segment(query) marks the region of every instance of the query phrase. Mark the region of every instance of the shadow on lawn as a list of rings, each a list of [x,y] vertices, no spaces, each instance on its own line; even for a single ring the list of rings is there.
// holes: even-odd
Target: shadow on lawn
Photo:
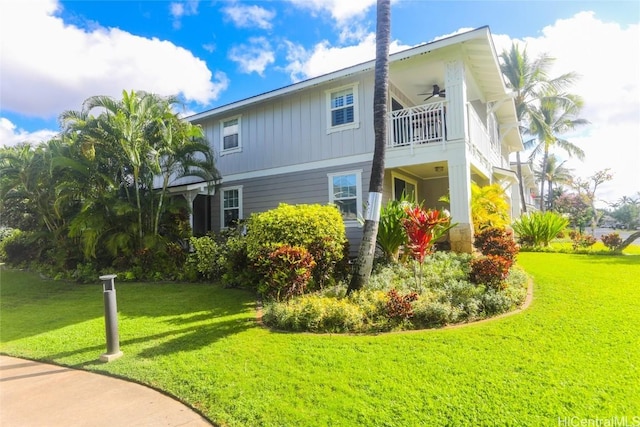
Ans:
[[[625,254],[615,255],[589,255],[571,254],[570,257],[574,259],[579,259],[584,260],[584,257],[589,257],[588,262],[593,264],[622,265],[633,265],[640,266],[640,255],[629,255]]]

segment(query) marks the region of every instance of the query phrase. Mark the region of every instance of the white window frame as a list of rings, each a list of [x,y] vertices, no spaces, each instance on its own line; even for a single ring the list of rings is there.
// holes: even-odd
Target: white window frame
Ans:
[[[405,175],[393,171],[391,172],[392,182],[391,180],[392,198],[397,201],[400,195],[395,194],[395,178],[400,179],[404,181],[413,185],[415,194],[414,193],[415,198],[414,202],[418,204],[418,184],[416,180]]]
[[[221,230],[228,228],[225,224],[225,210],[230,209],[238,209],[238,220],[243,219],[243,186],[232,186],[230,187],[225,187],[220,189],[220,220]],[[225,208],[224,204],[225,198],[225,192],[238,190],[238,208]]]
[[[344,130],[359,128],[359,96],[358,92],[359,84],[360,83],[356,82],[351,84],[331,89],[325,91],[326,97],[326,110],[327,130],[327,134]],[[353,94],[353,115],[354,119],[353,122],[332,126],[332,95],[338,92],[344,91],[350,89],[351,89]]]
[[[241,131],[242,127],[241,114],[236,116],[228,117],[224,119],[220,120],[220,155],[224,155],[242,151],[242,137]],[[237,120],[238,132],[237,131],[238,139],[238,143],[237,147],[233,147],[228,149],[224,149],[225,123],[233,120]]]
[[[356,214],[358,218],[363,218],[363,205],[362,182],[362,170],[352,170],[350,171],[341,171],[327,174],[328,178],[328,186],[329,204],[335,204],[333,189],[333,179],[336,177],[351,175],[356,175]],[[360,222],[356,219],[352,220],[343,219],[346,227],[357,227],[361,226]]]

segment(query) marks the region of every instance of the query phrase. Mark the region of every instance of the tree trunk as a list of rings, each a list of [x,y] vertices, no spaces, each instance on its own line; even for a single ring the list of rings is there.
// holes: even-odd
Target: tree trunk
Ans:
[[[387,116],[389,63],[388,59],[391,27],[390,18],[391,11],[390,0],[377,0],[377,7],[375,79],[374,86],[373,113],[375,144],[369,188],[369,195],[362,240],[360,246],[357,260],[354,266],[352,277],[348,289],[348,293],[358,290],[368,283],[373,265],[382,199],[385,153],[387,138]]]
[[[520,154],[519,150],[516,154],[516,159],[517,175],[519,183],[520,196],[520,200],[522,208],[522,213],[526,213],[527,211],[526,201],[524,193],[524,186],[522,174],[522,168]]]
[[[635,241],[635,240],[640,238],[640,231],[639,231],[632,233],[625,241],[621,243],[621,245],[616,248],[615,251],[616,252],[620,253]]]
[[[541,212],[545,212],[544,205],[544,186],[545,182],[544,175],[540,181],[540,200],[539,207]],[[546,148],[543,155],[542,169],[543,173],[546,171],[547,164],[548,158],[548,151]]]

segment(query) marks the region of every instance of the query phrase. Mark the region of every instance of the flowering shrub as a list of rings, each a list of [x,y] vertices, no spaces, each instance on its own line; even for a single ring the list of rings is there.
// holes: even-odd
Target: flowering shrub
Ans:
[[[385,307],[386,314],[390,319],[402,321],[403,320],[408,319],[413,316],[412,302],[418,300],[418,294],[415,292],[411,292],[404,295],[399,294],[396,289],[391,289],[387,294],[388,300]]]
[[[475,259],[471,261],[471,271],[470,278],[472,282],[479,284],[484,284],[491,288],[504,289],[506,286],[505,281],[508,276],[510,267],[512,262],[500,256],[492,255],[487,255]]]
[[[288,300],[293,296],[303,294],[312,275],[312,271],[316,264],[313,258],[305,248],[284,245],[268,254],[266,258],[260,259],[258,268],[264,275],[264,279],[259,286],[259,291],[266,297],[277,301]]]
[[[604,245],[611,250],[617,250],[618,248],[622,243],[622,239],[618,233],[614,232],[609,234],[601,236],[601,239]]]

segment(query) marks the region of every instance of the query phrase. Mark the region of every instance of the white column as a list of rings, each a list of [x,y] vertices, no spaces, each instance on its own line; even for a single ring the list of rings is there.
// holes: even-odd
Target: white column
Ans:
[[[198,190],[194,190],[186,191],[183,195],[187,201],[189,205],[189,218],[190,226],[193,234],[194,219],[193,216],[193,203],[195,199],[199,193],[199,188]]]
[[[455,227],[450,230],[449,236],[452,250],[458,252],[472,253],[473,247],[473,229],[471,217],[471,184],[470,167],[465,147],[464,153],[461,153],[457,158],[450,160],[448,166],[449,172],[450,205],[451,219],[452,223],[458,223]]]
[[[466,106],[467,101],[466,94],[466,83],[464,77],[464,63],[459,60],[446,62],[445,75],[445,82],[447,106],[446,114],[447,140],[464,139],[466,136],[467,111]]]

